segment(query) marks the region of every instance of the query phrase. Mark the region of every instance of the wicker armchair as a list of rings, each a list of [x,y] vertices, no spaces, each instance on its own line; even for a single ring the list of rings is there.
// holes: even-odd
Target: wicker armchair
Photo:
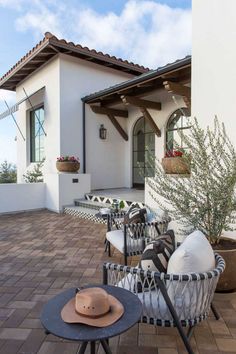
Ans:
[[[177,327],[188,353],[193,354],[193,351],[190,345],[189,340],[196,324],[207,318],[211,307],[217,320],[219,319],[218,315],[212,304],[213,297],[218,280],[225,267],[225,263],[222,257],[215,253],[216,266],[214,270],[204,273],[192,273],[177,275],[146,271],[137,268],[107,263],[104,264],[103,273],[103,278],[104,284],[115,285],[126,289],[138,296],[143,305],[143,313],[140,322],[148,323],[154,325],[166,327]],[[184,327],[188,327],[188,331],[185,335]]]
[[[106,245],[106,251],[108,248],[108,252],[109,258],[111,255],[111,245],[121,252],[124,256],[124,264],[127,265],[127,257],[142,254],[145,248],[148,243],[155,240],[160,234],[165,232],[168,226],[169,220],[165,220],[158,222],[146,222],[144,223],[126,224],[123,223],[125,213],[113,213],[108,216],[107,222]]]

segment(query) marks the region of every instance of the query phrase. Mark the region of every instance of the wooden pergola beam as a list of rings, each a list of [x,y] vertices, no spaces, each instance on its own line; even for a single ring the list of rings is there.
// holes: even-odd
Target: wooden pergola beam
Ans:
[[[173,93],[178,95],[188,97],[186,98],[191,99],[191,88],[187,86],[181,85],[181,84],[169,81],[164,81],[163,84],[165,88],[169,93]]]
[[[128,111],[126,110],[115,109],[104,107],[94,105],[90,105],[90,107],[94,113],[98,114],[102,114],[115,116],[119,117],[128,118]]]
[[[146,108],[142,107],[140,107],[140,109],[143,115],[148,121],[154,132],[158,137],[161,137],[161,132],[159,128],[158,127],[150,114],[147,110]]]
[[[141,108],[147,108],[157,110],[161,110],[161,103],[138,98],[136,97],[131,96],[121,95],[121,99],[125,105],[129,105],[128,104]]]
[[[125,141],[128,141],[128,136],[127,134],[121,126],[114,116],[115,115],[109,114],[107,114],[107,115],[111,122]]]

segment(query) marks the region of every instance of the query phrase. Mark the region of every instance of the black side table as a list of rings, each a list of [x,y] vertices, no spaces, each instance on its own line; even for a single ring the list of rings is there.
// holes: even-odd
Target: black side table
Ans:
[[[83,324],[69,324],[64,322],[61,317],[61,311],[64,306],[71,298],[75,296],[75,289],[70,289],[65,291],[51,299],[43,308],[41,316],[41,322],[46,331],[47,334],[51,334],[68,340],[81,341],[83,342],[78,353],[79,354],[84,354],[89,341],[91,345],[91,354],[95,354],[95,345],[96,341],[100,341],[105,353],[111,354],[111,350],[108,344],[108,339],[124,332],[136,324],[140,319],[142,311],[142,304],[136,295],[122,288],[106,285],[90,285],[86,287],[100,287],[106,290],[110,294],[117,298],[124,306],[124,313],[120,319],[112,325],[102,328],[94,327]]]

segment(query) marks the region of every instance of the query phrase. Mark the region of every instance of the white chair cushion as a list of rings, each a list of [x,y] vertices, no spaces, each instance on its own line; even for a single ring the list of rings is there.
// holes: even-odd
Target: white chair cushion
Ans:
[[[165,320],[174,321],[170,313],[167,305],[159,289],[156,289],[138,293],[136,293],[136,287],[139,280],[137,275],[127,274],[123,279],[118,282],[117,286],[125,289],[135,293],[139,298],[143,306],[142,315],[148,318],[153,318],[161,320]],[[189,296],[188,291],[187,291],[182,294],[181,299],[177,299],[177,301],[172,301],[178,316],[180,320],[190,320],[195,318],[195,316],[200,315],[199,310],[196,314],[196,307],[192,306],[191,299]],[[169,290],[168,288],[168,292],[172,293],[171,286]],[[179,284],[174,284],[174,286],[179,286]]]
[[[123,254],[124,254],[124,234],[123,230],[113,230],[115,231],[110,231],[106,233],[106,238],[111,244],[113,246]],[[145,247],[144,242],[146,241],[142,238],[137,239],[131,238],[128,234],[127,237],[127,252],[131,252],[140,251]]]
[[[175,251],[171,256],[168,263],[167,273],[170,274],[196,273],[205,272],[209,271],[215,268],[215,259],[213,250],[209,242],[205,236],[201,231],[195,231],[189,235],[184,241]]]

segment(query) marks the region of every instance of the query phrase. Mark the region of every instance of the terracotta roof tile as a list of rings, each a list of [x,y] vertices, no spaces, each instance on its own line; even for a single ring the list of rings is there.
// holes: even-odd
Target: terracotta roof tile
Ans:
[[[17,70],[21,64],[23,64],[29,57],[33,55],[43,47],[47,46],[47,43],[56,46],[56,45],[60,46],[60,44],[69,46],[73,52],[73,48],[81,50],[81,54],[88,55],[97,59],[98,60],[106,62],[107,61],[112,60],[112,64],[118,67],[124,67],[125,64],[129,70],[133,71],[133,73],[137,72],[137,75],[144,73],[149,71],[149,69],[145,67],[123,59],[112,56],[108,54],[105,54],[100,51],[99,52],[94,49],[89,49],[88,47],[84,47],[79,44],[75,44],[74,42],[68,42],[64,39],[58,39],[56,36],[49,32],[46,32],[44,38],[37,44],[25,55],[8,71],[0,78],[0,88],[2,81],[6,82],[7,77],[14,73],[13,71]]]

